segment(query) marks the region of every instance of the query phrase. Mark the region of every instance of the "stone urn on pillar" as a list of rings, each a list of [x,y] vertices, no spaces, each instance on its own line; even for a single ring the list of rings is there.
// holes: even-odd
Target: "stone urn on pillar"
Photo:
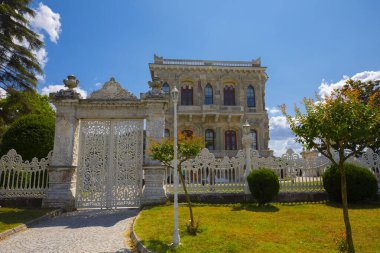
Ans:
[[[63,81],[66,87],[67,87],[72,90],[73,89],[77,87],[79,83],[79,80],[73,75],[68,75],[66,80],[65,78]]]

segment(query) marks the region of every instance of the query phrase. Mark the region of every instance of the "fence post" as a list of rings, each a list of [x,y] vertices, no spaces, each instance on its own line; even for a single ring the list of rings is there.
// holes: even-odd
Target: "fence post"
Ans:
[[[245,152],[245,165],[244,178],[245,182],[244,187],[244,193],[249,194],[250,194],[249,185],[248,187],[247,177],[249,174],[251,170],[251,146],[253,142],[253,139],[250,133],[250,124],[246,121],[243,126],[243,133],[242,142]]]

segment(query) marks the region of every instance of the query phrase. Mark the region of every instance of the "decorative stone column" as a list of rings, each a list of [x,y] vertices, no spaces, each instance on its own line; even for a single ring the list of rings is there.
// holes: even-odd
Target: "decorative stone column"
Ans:
[[[165,122],[165,111],[168,101],[165,94],[162,90],[162,83],[156,76],[151,83],[149,81],[150,91],[142,95],[142,101],[146,103],[146,142],[144,164],[144,174],[145,184],[143,188],[143,195],[142,204],[149,204],[164,203],[166,199],[166,194],[164,188],[164,177],[166,168],[157,160],[152,160],[149,156],[150,145],[152,140],[160,142],[164,136]]]
[[[248,176],[251,171],[251,147],[253,143],[253,139],[250,133],[250,124],[246,121],[243,126],[243,132],[242,143],[244,148],[245,154],[246,163],[244,175],[245,180],[245,184],[244,191],[246,194],[250,194],[250,192],[247,179]]]
[[[145,186],[144,184],[143,193],[142,204],[145,205],[158,204],[165,203],[166,199],[166,193],[164,187],[165,173],[165,169],[163,166],[157,165],[159,166],[144,166]]]
[[[152,140],[160,142],[164,136],[165,122],[165,111],[168,102],[164,92],[162,90],[162,84],[160,80],[156,77],[148,84],[152,89],[148,92],[142,95],[142,99],[145,103],[146,113],[146,144],[144,164],[149,165],[154,165],[161,164],[157,161],[154,161],[149,158],[148,154],[150,147],[150,143]]]
[[[60,90],[59,92],[50,94],[50,99],[56,107],[55,133],[53,155],[48,171],[49,181],[49,188],[47,192],[47,196],[43,199],[42,206],[45,208],[63,208],[67,210],[73,210],[75,207],[75,188],[76,184],[75,173],[77,162],[78,121],[75,116],[76,108],[80,98],[81,98],[79,94],[72,89],[78,85],[79,81],[73,76],[68,76],[68,79],[64,80],[65,85],[70,89],[66,90]]]

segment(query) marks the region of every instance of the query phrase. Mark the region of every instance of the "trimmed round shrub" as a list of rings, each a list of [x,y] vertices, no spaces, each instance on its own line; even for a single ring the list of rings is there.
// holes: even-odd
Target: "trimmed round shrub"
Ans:
[[[247,179],[249,186],[250,191],[252,195],[257,201],[261,205],[271,202],[274,197],[278,194],[280,186],[278,178],[276,174],[272,170],[264,168],[260,168],[257,170],[252,170],[250,174],[248,175]]]
[[[372,199],[376,196],[377,190],[377,181],[375,176],[366,168],[361,167],[354,164],[344,163],[344,168],[346,172],[347,192],[347,196],[348,202],[354,202]],[[329,199],[338,202],[342,202],[341,193],[341,173],[336,165],[332,165],[323,175],[323,185],[329,196]]]
[[[41,115],[28,115],[22,117],[11,124],[10,128],[4,134],[1,145],[1,151],[2,155],[6,154],[10,149],[14,149],[22,156],[23,160],[31,160],[33,157],[42,158],[46,157],[49,152],[53,149],[54,138],[55,122],[54,118]]]

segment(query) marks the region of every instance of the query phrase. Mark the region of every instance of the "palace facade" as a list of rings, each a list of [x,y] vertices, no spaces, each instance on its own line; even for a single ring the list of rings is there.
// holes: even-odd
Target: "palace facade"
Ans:
[[[189,135],[194,134],[204,137],[206,147],[218,157],[237,155],[237,150],[242,149],[242,125],[247,120],[251,126],[251,133],[254,140],[252,148],[258,150],[262,156],[269,156],[270,152],[268,148],[269,134],[269,125],[268,116],[265,106],[265,87],[268,77],[265,71],[266,67],[261,66],[261,58],[251,61],[221,61],[199,60],[167,59],[154,55],[154,63],[149,64],[152,79],[159,78],[163,84],[162,88],[164,92],[168,94],[169,104],[165,117],[165,137],[173,136],[173,104],[170,97],[170,92],[175,85],[179,91],[178,108],[178,130]]]

